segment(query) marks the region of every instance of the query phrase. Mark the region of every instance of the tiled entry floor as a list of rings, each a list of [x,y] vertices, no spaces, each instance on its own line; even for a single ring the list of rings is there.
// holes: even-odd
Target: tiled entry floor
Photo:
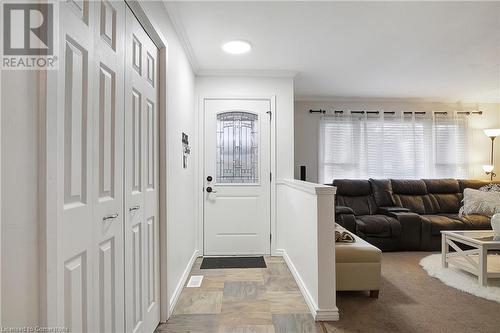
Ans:
[[[205,275],[201,287],[197,288],[184,288],[173,314],[167,323],[159,326],[156,332],[198,332],[209,333],[214,332],[263,333],[283,332],[292,333],[307,332],[322,333],[321,326],[314,321],[296,283],[282,258],[278,257],[265,257],[267,268],[263,269],[210,269],[200,270],[201,258],[198,258],[192,270],[190,275]]]

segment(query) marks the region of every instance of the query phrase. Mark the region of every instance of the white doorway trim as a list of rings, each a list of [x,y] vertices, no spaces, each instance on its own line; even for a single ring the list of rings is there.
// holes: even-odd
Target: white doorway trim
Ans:
[[[205,124],[205,110],[204,106],[206,100],[217,99],[224,99],[229,100],[233,99],[250,100],[266,100],[270,101],[272,115],[271,120],[270,132],[271,140],[271,158],[270,158],[272,178],[271,183],[271,194],[270,198],[271,202],[270,219],[271,245],[270,243],[271,255],[281,255],[277,249],[277,244],[276,207],[276,121],[279,116],[276,111],[276,95],[228,95],[224,96],[218,95],[204,95],[199,97],[198,102],[197,122],[198,126],[198,133],[197,142],[199,151],[198,158],[197,169],[195,173],[197,176],[196,182],[198,207],[197,208],[198,212],[197,231],[200,254],[203,255],[204,243],[204,163],[205,157],[204,146]]]
[[[47,94],[57,84],[57,71],[41,71],[39,75],[39,87],[38,91],[39,117],[39,198],[40,226],[39,230],[40,290],[40,326],[57,326],[59,321],[57,317],[58,309],[62,305],[57,303],[57,291],[62,285],[62,281],[57,281],[57,262],[58,246],[57,237],[59,232],[58,225],[61,218],[56,210],[57,168],[56,158],[57,154],[57,124],[57,107],[56,98]],[[160,188],[159,199],[160,275],[160,319],[162,323],[168,320],[169,312],[169,304],[167,292],[167,243],[168,225],[166,208],[167,204],[167,162],[171,153],[167,149],[168,138],[166,134],[168,120],[167,105],[168,44],[166,39],[160,32],[159,25],[148,17],[141,3],[135,0],[124,0],[159,50],[159,159],[160,170],[159,183]]]

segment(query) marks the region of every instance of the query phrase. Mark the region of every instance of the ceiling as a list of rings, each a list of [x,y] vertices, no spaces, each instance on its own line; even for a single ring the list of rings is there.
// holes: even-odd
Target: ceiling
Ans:
[[[295,95],[305,97],[422,98],[442,98],[480,101],[489,100],[500,101],[500,2],[209,2],[186,2],[166,3],[170,16],[198,73],[263,73],[281,75],[297,72],[295,79]],[[234,39],[248,40],[254,46],[250,53],[243,55],[227,55],[221,49],[221,43]]]

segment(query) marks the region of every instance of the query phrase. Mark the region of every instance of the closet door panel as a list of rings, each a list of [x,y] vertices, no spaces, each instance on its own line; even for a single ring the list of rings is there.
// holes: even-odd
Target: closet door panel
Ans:
[[[68,0],[60,3],[59,42],[61,53],[59,66],[61,70],[51,75],[48,98],[57,103],[57,151],[55,155],[57,167],[57,234],[49,236],[57,241],[57,258],[54,263],[57,289],[55,324],[69,328],[73,332],[153,332],[159,322],[158,156],[158,95],[156,81],[158,77],[158,51],[124,1],[99,0],[95,1]]]
[[[54,76],[53,87],[48,97],[56,99],[57,111],[57,206],[57,235],[47,235],[56,239],[57,247],[56,272],[55,277],[59,287],[57,291],[57,325],[67,327],[73,332],[85,332],[93,329],[93,313],[92,280],[95,264],[92,248],[93,236],[93,196],[92,166],[93,160],[92,149],[93,123],[92,102],[95,97],[92,90],[93,74],[93,33],[88,20],[94,13],[88,2],[68,2],[60,3],[59,28],[60,57],[59,62],[60,69]]]
[[[94,285],[95,332],[124,332],[124,246],[123,239],[124,217],[123,203],[124,149],[124,98],[125,2],[101,0],[90,2],[95,14],[91,19],[94,35],[94,62],[95,66],[93,112],[94,110],[94,144],[93,148],[94,160],[93,186],[94,194],[94,246],[93,255],[97,258],[93,281]]]
[[[158,50],[131,12],[127,9],[126,46],[125,69],[126,67],[125,94],[129,102],[126,106],[125,133],[125,206],[128,211],[125,222],[125,226],[126,308],[126,332],[150,332],[155,329],[159,321],[159,250],[158,225],[158,123],[157,106],[158,96],[156,84]]]

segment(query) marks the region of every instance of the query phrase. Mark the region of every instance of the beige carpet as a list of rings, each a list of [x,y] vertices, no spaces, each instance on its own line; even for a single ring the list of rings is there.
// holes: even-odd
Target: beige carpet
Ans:
[[[325,323],[323,327],[329,332],[430,332],[434,333],[443,332],[485,332],[500,333],[500,304],[467,294],[445,285],[437,279],[428,276],[419,264],[419,260],[431,253],[425,252],[401,252],[399,253],[384,253],[382,267],[382,284],[380,298],[376,300],[368,298],[367,293],[349,292],[338,292],[337,303],[340,310],[341,321],[334,323]]]

